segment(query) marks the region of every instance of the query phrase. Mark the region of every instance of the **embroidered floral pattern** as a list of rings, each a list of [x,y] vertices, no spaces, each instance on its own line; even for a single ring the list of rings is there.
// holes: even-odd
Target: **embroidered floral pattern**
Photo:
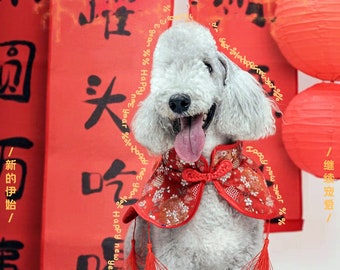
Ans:
[[[247,198],[245,199],[244,200],[246,206],[251,206],[252,204],[252,200],[250,198]]]
[[[196,163],[186,163],[178,157],[173,148],[163,155],[162,161],[144,188],[141,199],[128,211],[127,216],[123,218],[124,222],[128,222],[137,215],[141,216],[145,219],[158,226],[170,228],[179,226],[189,222],[197,210],[204,187],[207,181],[212,181],[218,192],[230,205],[243,214],[254,218],[265,219],[269,219],[279,216],[275,198],[271,196],[262,173],[251,159],[242,155],[242,146],[240,142],[233,145],[221,145],[215,148],[212,154],[210,166],[202,156]],[[182,173],[185,171],[190,169],[190,173]],[[220,169],[224,169],[222,177],[221,174]]]
[[[153,196],[152,201],[152,202],[156,204],[158,202],[163,200],[163,196],[165,189],[166,188],[161,188],[157,190],[156,190]]]

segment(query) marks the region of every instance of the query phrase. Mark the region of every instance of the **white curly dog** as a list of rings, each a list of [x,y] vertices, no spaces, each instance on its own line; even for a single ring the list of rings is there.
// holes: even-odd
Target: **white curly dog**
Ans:
[[[245,168],[253,162],[240,153],[241,141],[262,138],[275,133],[275,122],[272,112],[273,103],[265,94],[258,82],[248,73],[242,70],[219,51],[209,30],[196,22],[185,22],[177,24],[161,34],[154,51],[150,93],[140,106],[133,120],[133,132],[137,141],[152,153],[158,155],[163,155],[163,163],[157,169],[153,178],[145,186],[142,197],[135,207],[128,210],[123,222],[129,222],[136,217],[136,223],[130,227],[125,243],[125,257],[130,253],[133,234],[136,241],[137,260],[139,269],[144,269],[148,240],[152,241],[153,251],[158,259],[170,270],[207,270],[240,269],[258,253],[263,243],[263,223],[261,206],[270,207],[274,204],[268,194],[265,203],[260,197],[258,201],[259,209],[255,204],[256,196],[263,191],[263,184],[250,190],[253,180],[242,178],[242,171],[246,170],[258,182],[257,172],[253,175],[254,168]],[[217,169],[205,171],[213,163],[217,163],[226,154],[229,161]],[[248,187],[255,199],[243,194]],[[236,180],[230,180],[232,174],[241,174]],[[238,189],[227,184],[234,181]],[[183,169],[192,169],[183,176]],[[195,166],[199,168],[199,173],[194,173]],[[191,189],[180,189],[193,185]]]

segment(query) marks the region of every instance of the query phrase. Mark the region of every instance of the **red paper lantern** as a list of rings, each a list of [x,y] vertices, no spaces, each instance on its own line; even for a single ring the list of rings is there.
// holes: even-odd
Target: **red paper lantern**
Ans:
[[[340,55],[339,51],[340,41],[340,0],[276,0],[275,18],[271,26],[271,33],[280,50],[290,64],[299,70],[307,74],[320,79],[333,81],[340,80]]]
[[[335,178],[340,179],[340,84],[330,83],[319,83],[305,90],[293,98],[284,113],[282,128],[282,134],[284,145],[291,159],[299,168],[308,172],[318,177],[323,177],[325,172],[329,172],[334,173]],[[329,167],[333,162],[333,169]]]

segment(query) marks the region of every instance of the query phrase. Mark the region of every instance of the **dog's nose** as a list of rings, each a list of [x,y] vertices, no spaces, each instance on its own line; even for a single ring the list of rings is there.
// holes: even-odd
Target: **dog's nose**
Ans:
[[[189,106],[190,106],[191,102],[190,96],[189,96],[185,94],[174,94],[176,95],[172,95],[169,100],[169,106],[172,111],[176,113],[182,113],[188,110]]]

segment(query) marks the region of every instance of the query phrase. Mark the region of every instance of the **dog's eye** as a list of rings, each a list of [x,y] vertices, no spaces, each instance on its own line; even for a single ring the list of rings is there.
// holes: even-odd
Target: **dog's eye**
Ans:
[[[204,63],[206,66],[210,74],[211,72],[212,74],[213,69],[211,65],[209,63],[205,62]]]

